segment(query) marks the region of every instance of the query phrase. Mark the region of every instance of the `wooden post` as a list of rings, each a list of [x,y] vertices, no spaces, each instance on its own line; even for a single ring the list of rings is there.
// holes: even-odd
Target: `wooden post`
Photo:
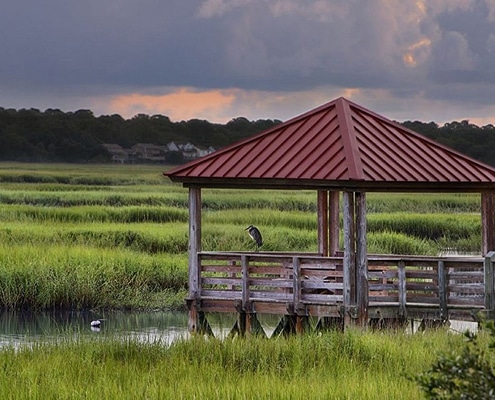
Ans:
[[[343,192],[344,210],[344,219],[343,223],[344,233],[344,246],[343,269],[343,298],[345,314],[344,317],[344,327],[350,323],[350,317],[351,307],[354,303],[354,294],[355,296],[354,283],[355,255],[354,214],[354,200],[353,193],[349,192]]]
[[[339,237],[340,231],[339,226],[340,222],[339,215],[339,197],[340,193],[337,191],[330,191],[329,194],[329,251],[329,256],[336,256],[339,249]]]
[[[482,256],[486,255],[489,251],[495,251],[495,219],[494,192],[482,192],[481,195],[481,214],[482,236]]]
[[[368,320],[368,275],[367,252],[367,242],[366,238],[367,234],[366,213],[366,193],[360,192],[355,194],[356,200],[356,302],[358,309],[358,324],[362,327],[366,327]]]
[[[448,319],[447,296],[447,290],[446,273],[444,264],[444,260],[438,260],[438,280],[439,300],[441,319],[447,321]]]
[[[298,335],[304,333],[306,325],[307,320],[307,316],[305,314],[305,309],[301,301],[302,290],[300,257],[293,257],[293,307],[295,315],[295,331]]]
[[[398,283],[399,311],[400,316],[407,319],[407,311],[406,306],[407,302],[406,279],[406,275],[405,262],[401,259],[398,264]]]
[[[249,306],[249,300],[250,296],[249,287],[249,278],[248,263],[248,259],[246,255],[241,255],[242,278],[242,307],[244,311],[252,311],[250,310],[245,310],[250,307]]]
[[[317,203],[318,225],[318,251],[321,256],[328,256],[328,246],[329,242],[328,237],[329,230],[328,229],[328,192],[326,191],[318,190]]]
[[[302,285],[300,275],[300,259],[297,257],[293,257],[293,299],[294,309],[296,313],[300,308],[301,296]]]
[[[485,256],[484,263],[485,299],[485,311],[489,319],[495,319],[495,291],[494,272],[494,268],[493,264],[495,260],[495,251],[491,251]]]
[[[189,271],[188,282],[189,286],[188,303],[189,311],[188,328],[190,332],[197,332],[200,328],[198,304],[201,295],[200,290],[201,286],[200,279],[201,270],[198,253],[201,251],[201,188],[189,188],[189,234],[188,257],[188,265]]]

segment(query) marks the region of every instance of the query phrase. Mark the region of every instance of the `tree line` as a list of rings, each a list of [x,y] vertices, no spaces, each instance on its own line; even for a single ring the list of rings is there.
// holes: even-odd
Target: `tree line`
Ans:
[[[282,121],[269,119],[252,121],[242,117],[235,118],[225,124],[211,123],[205,120],[193,119],[186,121],[172,122],[167,116],[139,114],[127,120],[117,114],[95,117],[91,110],[80,110],[73,112],[66,112],[56,109],[49,109],[42,111],[35,109],[7,109],[0,107],[0,161],[69,162],[108,162],[111,158],[102,143],[116,143],[127,149],[137,143],[152,143],[158,145],[164,145],[172,141],[183,143],[189,142],[197,146],[205,148],[211,146],[218,149],[275,126]],[[464,120],[447,123],[441,126],[433,122],[405,121],[402,125],[425,136],[488,164],[495,166],[495,128],[492,124],[479,127]]]
[[[36,109],[5,109],[0,107],[0,161],[69,162],[109,162],[111,158],[102,143],[116,143],[127,149],[138,143],[151,143],[157,145],[165,145],[172,141],[183,143],[189,142],[197,146],[207,148],[211,146],[217,149],[269,128],[281,122],[277,120],[264,120],[250,121],[242,117],[233,119],[224,125],[197,119],[186,121],[172,122],[167,116],[139,114],[130,119],[124,119],[118,114],[95,117],[91,110],[80,110],[73,112],[63,112],[57,109],[48,109],[43,112]]]
[[[437,142],[489,165],[495,166],[495,125],[489,124],[481,127],[471,123],[467,119],[460,122],[456,121],[445,123],[442,127],[433,122],[425,123],[417,121],[407,121],[402,123],[402,125]]]

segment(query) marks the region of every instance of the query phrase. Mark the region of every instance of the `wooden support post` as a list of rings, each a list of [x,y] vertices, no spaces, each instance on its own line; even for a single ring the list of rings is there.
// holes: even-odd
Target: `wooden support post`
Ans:
[[[484,263],[484,272],[485,294],[485,311],[489,319],[495,319],[495,290],[494,271],[495,251],[491,251],[485,256]]]
[[[246,313],[246,332],[251,335],[260,336],[266,337],[266,334],[262,326],[257,317],[256,313]]]
[[[340,225],[339,210],[339,199],[340,193],[337,191],[330,191],[329,194],[329,252],[329,256],[335,256],[339,250],[339,242],[340,230],[339,223]]]
[[[198,305],[196,303],[196,299],[186,299],[186,303],[188,308],[188,331],[191,333],[198,333],[200,330],[201,323],[200,325],[199,309]]]
[[[307,323],[307,318],[304,306],[301,302],[302,289],[300,260],[299,257],[293,257],[293,303],[296,321],[295,326],[295,330],[298,335],[304,333]]]
[[[242,311],[238,311],[237,316],[237,321],[238,335],[243,337],[244,335],[245,337],[246,329],[246,323],[247,321],[246,314],[245,312],[241,310]]]
[[[344,327],[350,323],[350,317],[351,307],[354,303],[354,298],[355,294],[354,285],[355,255],[354,213],[354,200],[353,193],[349,192],[343,192],[344,210],[344,246],[343,269],[343,298],[345,315],[344,316]]]
[[[329,233],[328,226],[328,191],[318,191],[317,203],[318,225],[318,251],[321,256],[328,256],[328,247],[329,243],[328,234]]]
[[[366,327],[368,320],[368,275],[367,252],[367,242],[366,237],[367,233],[366,212],[366,193],[360,192],[355,194],[356,200],[356,302],[358,309],[358,324],[362,327]]]
[[[308,323],[307,318],[307,316],[300,315],[296,315],[296,319],[295,328],[296,334],[302,334],[306,331]]]
[[[208,336],[214,337],[214,334],[212,329],[210,325],[207,320],[206,315],[204,312],[200,311],[198,313],[198,324],[197,333],[209,335]]]
[[[440,313],[442,321],[448,321],[447,295],[447,288],[446,273],[444,264],[444,260],[438,260],[438,281],[439,297]]]
[[[300,306],[302,286],[301,282],[300,273],[300,259],[297,257],[293,257],[293,301],[294,309],[296,312],[299,310]]]
[[[187,300],[189,309],[188,330],[193,333],[201,329],[200,316],[198,308],[198,303],[201,293],[201,268],[198,254],[201,250],[201,188],[189,188],[189,234],[188,257],[188,265],[189,271],[188,279],[189,291]]]
[[[482,256],[486,255],[489,251],[495,251],[495,207],[494,192],[482,192],[481,195],[481,214],[482,236]]]
[[[406,306],[407,302],[406,279],[406,275],[405,262],[401,259],[398,264],[398,289],[399,311],[399,315],[404,318],[407,318],[407,310]]]
[[[294,320],[294,315],[284,315],[273,332],[272,337],[276,337],[280,335],[282,335],[287,336],[296,332],[296,326],[295,328],[296,323]]]
[[[241,259],[242,275],[241,277],[242,281],[242,307],[243,311],[248,311],[248,312],[252,311],[249,306],[250,293],[249,284],[248,258],[246,255],[241,255]]]

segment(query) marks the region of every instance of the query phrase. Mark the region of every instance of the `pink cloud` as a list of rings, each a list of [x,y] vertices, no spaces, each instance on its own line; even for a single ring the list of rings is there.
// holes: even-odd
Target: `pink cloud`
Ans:
[[[158,114],[166,115],[172,120],[187,120],[196,118],[201,119],[206,119],[211,121],[226,120],[223,110],[231,105],[235,99],[235,94],[231,91],[216,90],[202,91],[197,91],[186,88],[180,88],[175,91],[167,94],[159,95],[154,95],[134,93],[124,94],[111,98],[107,105],[108,109],[123,116],[123,117],[128,118],[140,113],[151,115]]]

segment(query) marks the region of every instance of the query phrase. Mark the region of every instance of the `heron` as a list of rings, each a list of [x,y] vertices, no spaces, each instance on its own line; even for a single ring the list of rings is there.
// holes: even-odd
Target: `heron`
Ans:
[[[257,248],[257,250],[255,251],[259,251],[263,243],[262,240],[262,236],[260,232],[256,226],[250,225],[244,230],[247,230],[250,237],[255,241]]]

